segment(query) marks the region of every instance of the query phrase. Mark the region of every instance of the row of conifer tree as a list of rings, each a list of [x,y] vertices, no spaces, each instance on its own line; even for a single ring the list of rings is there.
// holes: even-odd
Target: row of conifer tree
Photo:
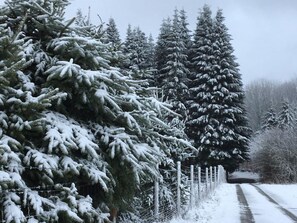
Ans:
[[[124,222],[141,222],[141,213],[150,201],[152,183],[156,178],[164,181],[162,202],[174,210],[174,202],[171,189],[174,178],[175,162],[179,160],[207,165],[221,164],[231,171],[247,158],[247,140],[248,132],[243,104],[243,93],[241,79],[231,44],[231,38],[225,25],[221,9],[213,19],[210,8],[205,6],[198,17],[196,30],[191,36],[184,11],[175,11],[172,19],[164,20],[156,44],[138,28],[129,27],[126,39],[122,44],[114,21],[110,20],[107,27],[92,25],[79,13],[77,17],[69,20],[63,17],[69,0],[33,0],[27,1],[7,0],[0,10],[0,154],[0,220],[7,222],[95,222],[109,221],[107,213],[122,216]]]

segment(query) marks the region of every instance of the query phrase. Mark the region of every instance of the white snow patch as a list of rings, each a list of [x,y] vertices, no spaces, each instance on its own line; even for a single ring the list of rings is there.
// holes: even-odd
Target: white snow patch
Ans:
[[[239,203],[237,199],[236,190],[235,185],[229,184],[224,184],[219,186],[215,192],[208,198],[202,202],[199,206],[194,208],[182,219],[181,218],[170,221],[170,223],[218,223],[218,222],[223,223],[236,223],[240,222],[240,212]]]
[[[278,223],[286,223],[293,222],[290,218],[283,213],[278,207],[278,206],[271,202],[265,197],[260,194],[256,189],[256,188],[251,185],[247,184],[242,184],[241,186],[252,213],[256,222],[263,223],[261,222]]]
[[[271,197],[278,203],[283,207],[287,209],[294,214],[297,215],[297,195],[296,190],[297,192],[297,184],[287,185],[274,185],[264,184],[259,186],[262,189]]]

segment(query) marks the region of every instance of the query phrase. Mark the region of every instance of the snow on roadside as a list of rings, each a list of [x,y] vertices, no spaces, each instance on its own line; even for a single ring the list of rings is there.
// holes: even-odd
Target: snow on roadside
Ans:
[[[223,184],[218,187],[215,191],[210,197],[205,199],[198,207],[195,207],[184,216],[183,219],[175,219],[169,222],[171,223],[198,223],[196,222],[203,223],[240,223],[240,209],[238,199],[237,200],[236,188],[234,184]]]

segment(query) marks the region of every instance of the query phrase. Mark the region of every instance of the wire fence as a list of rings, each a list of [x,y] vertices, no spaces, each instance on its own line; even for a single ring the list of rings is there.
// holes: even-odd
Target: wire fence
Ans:
[[[191,209],[198,206],[203,200],[207,199],[220,184],[226,181],[226,174],[224,169],[222,166],[203,168],[196,166],[185,166],[181,167],[181,163],[179,161],[175,172],[176,178],[157,180],[154,182],[154,186],[150,190],[150,205],[148,205],[140,215],[144,223],[168,222],[175,217],[182,217]]]
[[[177,169],[165,169],[159,168],[162,178],[156,180],[150,184],[143,186],[141,192],[136,196],[140,198],[141,207],[136,215],[141,219],[141,223],[152,223],[167,222],[176,217],[182,217],[191,209],[197,206],[211,194],[221,182],[226,182],[226,174],[223,166],[204,168],[196,166],[182,166],[180,162],[177,162]],[[2,194],[9,193],[13,193],[20,197],[26,198],[28,191],[37,191],[38,194],[44,198],[51,197],[57,193],[59,193],[65,189],[64,187],[71,187],[72,183],[54,185],[47,185],[29,188],[25,190],[17,189],[8,189],[0,188]],[[36,217],[35,212],[28,203],[25,207],[24,215],[25,213],[27,221],[28,219]],[[4,219],[4,210],[2,206],[0,213],[0,223],[6,222]],[[89,191],[88,185],[84,184],[85,185],[74,185],[80,189],[84,188]]]

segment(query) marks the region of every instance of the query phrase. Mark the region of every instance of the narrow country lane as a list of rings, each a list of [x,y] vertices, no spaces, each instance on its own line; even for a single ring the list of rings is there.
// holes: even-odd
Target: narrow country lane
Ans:
[[[182,218],[175,219],[169,223],[250,223],[297,223],[297,202],[296,204],[297,196],[296,192],[297,190],[297,184],[286,185],[282,184],[254,184],[246,183],[242,184],[238,183],[235,184],[225,183],[221,185],[207,198],[197,207],[192,209]]]
[[[254,223],[252,222],[261,223],[284,223],[297,222],[297,217],[285,208],[283,207],[272,198],[264,191],[257,186],[249,184],[242,184],[237,186],[237,191],[238,199],[240,203],[241,207],[241,223]]]

